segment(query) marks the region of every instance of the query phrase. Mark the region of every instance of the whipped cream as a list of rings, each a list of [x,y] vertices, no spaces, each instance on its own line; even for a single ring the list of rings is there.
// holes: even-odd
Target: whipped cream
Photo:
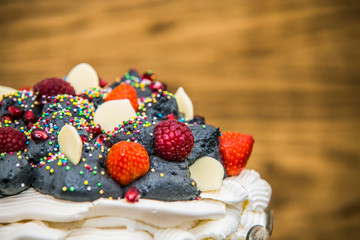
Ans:
[[[201,193],[200,200],[167,202],[157,200],[141,199],[136,203],[130,203],[122,199],[113,200],[101,198],[92,202],[74,202],[57,199],[51,196],[39,193],[31,188],[17,195],[0,199],[0,233],[1,239],[54,239],[59,240],[72,239],[155,239],[159,240],[172,239],[186,240],[195,239],[244,239],[249,229],[255,225],[266,226],[266,215],[264,210],[268,206],[271,195],[271,187],[256,171],[244,169],[239,176],[224,178],[222,186],[218,191],[206,192]]]

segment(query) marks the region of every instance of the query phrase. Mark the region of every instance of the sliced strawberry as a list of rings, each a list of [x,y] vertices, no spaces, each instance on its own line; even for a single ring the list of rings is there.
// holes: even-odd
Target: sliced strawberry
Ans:
[[[122,141],[117,143],[111,147],[106,160],[106,167],[108,172],[110,176],[123,186],[125,186],[129,184],[147,173],[150,165],[149,157],[145,149],[142,145],[132,142]]]
[[[128,84],[123,83],[121,84],[110,92],[107,96],[105,100],[106,101],[121,99],[129,99],[131,104],[136,112],[138,109],[138,105],[137,94],[135,88]]]
[[[251,154],[253,148],[254,138],[250,135],[234,132],[222,132],[222,136],[220,136],[220,153],[222,157],[223,164],[225,168],[227,175],[230,176],[238,175],[246,165],[249,158]]]

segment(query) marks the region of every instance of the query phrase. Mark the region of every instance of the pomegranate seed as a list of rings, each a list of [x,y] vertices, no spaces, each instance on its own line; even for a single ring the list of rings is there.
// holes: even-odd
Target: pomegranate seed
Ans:
[[[165,91],[167,88],[166,84],[163,83],[159,81],[155,81],[149,84],[149,88],[154,92],[156,92],[160,90],[161,90]]]
[[[102,130],[100,126],[101,125],[95,125],[97,126],[92,126],[88,128],[87,129],[88,132],[94,136],[92,137],[95,137],[99,135],[100,134],[102,134]]]
[[[28,122],[27,127],[28,130],[32,128],[34,124],[33,122]]]
[[[96,139],[96,142],[102,144],[103,144],[104,140],[109,136],[105,133],[101,133],[103,134],[98,135]]]
[[[87,136],[83,134],[82,133],[81,138],[82,142],[85,143],[83,142],[88,142],[89,140],[88,136]]]
[[[142,79],[146,79],[154,81],[156,80],[156,76],[153,72],[149,71],[144,73],[143,72]]]
[[[177,120],[177,116],[173,113],[167,115],[167,119],[170,119]]]
[[[103,87],[107,86],[107,81],[104,79],[99,79],[99,84],[101,88],[105,88]]]
[[[140,193],[138,189],[135,187],[131,187],[126,191],[125,195],[125,199],[129,202],[134,203],[134,202],[138,202],[140,197]]]
[[[25,123],[27,123],[32,122],[32,123],[36,122],[37,119],[36,118],[35,114],[30,110],[29,110],[25,112],[23,116],[23,119]]]
[[[20,118],[22,116],[23,112],[23,111],[20,107],[16,106],[10,106],[8,109],[10,113],[10,115],[14,117],[16,119]]]
[[[1,116],[1,122],[9,121],[12,122],[14,120],[12,116],[9,114],[5,114]]]
[[[48,139],[49,137],[48,133],[46,131],[39,129],[34,129],[31,133],[31,138],[35,141],[42,141]]]

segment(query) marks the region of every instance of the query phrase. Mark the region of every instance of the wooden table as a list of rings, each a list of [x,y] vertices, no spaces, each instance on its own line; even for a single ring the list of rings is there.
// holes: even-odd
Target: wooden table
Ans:
[[[275,214],[275,227],[272,239],[359,239],[360,215],[360,136],[360,49],[359,45],[360,27],[359,5],[357,1],[323,1],[319,0],[231,1],[114,1],[89,1],[81,6],[73,1],[45,1],[33,0],[30,5],[28,1],[1,1],[0,6],[0,84],[15,87],[30,86],[46,77],[63,77],[76,63],[87,62],[95,67],[100,76],[111,82],[134,66],[142,72],[150,68],[157,73],[159,80],[167,83],[171,92],[182,85],[194,101],[195,113],[206,116],[207,122],[226,130],[231,130],[254,134],[256,142],[248,167],[257,169],[273,186],[273,196],[271,204]]]

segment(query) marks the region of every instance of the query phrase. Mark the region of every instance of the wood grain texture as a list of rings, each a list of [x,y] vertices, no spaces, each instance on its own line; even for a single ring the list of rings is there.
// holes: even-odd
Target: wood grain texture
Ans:
[[[225,130],[231,130],[254,134],[256,142],[248,167],[257,169],[273,186],[273,197],[271,205],[275,213],[275,227],[272,239],[284,240],[289,239],[357,239],[360,235],[360,149],[360,69],[360,50],[359,46],[360,28],[360,8],[357,1],[287,0],[261,1],[164,1],[88,1],[81,5],[76,1],[0,1],[0,84],[17,88],[34,84],[44,78],[53,76],[62,77],[77,63],[87,62],[94,66],[99,74],[110,82],[133,66],[142,71],[153,69],[160,80],[167,83],[172,92],[182,85],[193,100],[196,113],[205,116],[208,122]]]

